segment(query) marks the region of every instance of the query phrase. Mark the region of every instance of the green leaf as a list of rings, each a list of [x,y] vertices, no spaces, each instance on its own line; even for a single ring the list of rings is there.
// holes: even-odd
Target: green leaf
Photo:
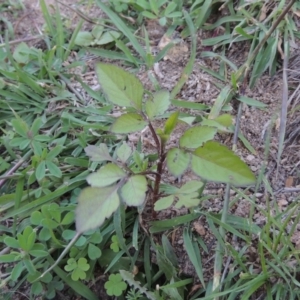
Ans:
[[[16,47],[13,54],[13,58],[15,59],[17,63],[24,64],[28,63],[29,59],[29,55],[30,49],[25,42],[20,42]]]
[[[187,169],[189,166],[191,155],[188,153],[182,150],[177,148],[173,148],[168,151],[166,159],[168,169],[170,173],[177,177],[182,175]]]
[[[151,19],[155,19],[158,17],[152,13],[147,11],[143,11],[142,14],[144,17]]]
[[[217,133],[217,129],[212,127],[200,126],[196,126],[191,128],[190,128],[184,132],[180,139],[180,147],[192,149],[197,148],[201,146],[206,142],[213,139],[216,133]]]
[[[227,114],[223,114],[221,115],[214,119],[214,120],[220,124],[225,127],[230,127],[233,123],[233,117],[231,115]]]
[[[7,237],[4,238],[4,242],[6,245],[7,246],[12,248],[16,248],[16,249],[20,248],[20,244],[19,244],[18,240],[15,239],[15,238],[7,236]]]
[[[19,253],[14,253],[12,254],[5,254],[0,256],[0,263],[8,263],[15,262],[15,261],[19,260],[20,256],[19,258]]]
[[[177,194],[186,194],[193,193],[197,191],[203,187],[203,182],[195,180],[192,180],[183,185],[176,193]]]
[[[155,203],[154,210],[156,211],[160,211],[166,209],[170,207],[174,201],[174,195],[172,195],[165,197],[161,198],[157,201]]]
[[[132,153],[131,147],[125,142],[123,142],[123,144],[117,149],[116,153],[118,158],[124,163],[126,163],[126,162]]]
[[[75,259],[74,258],[70,258],[69,260],[68,258],[67,264],[64,268],[65,270],[69,272],[73,270],[77,267],[77,263]]]
[[[102,142],[99,146],[95,146],[91,145],[88,146],[84,149],[86,153],[90,158],[92,161],[101,162],[107,161],[111,161],[113,160],[109,153],[107,146],[103,143]]]
[[[170,105],[170,96],[169,92],[165,90],[162,90],[155,93],[154,96],[153,100],[148,100],[145,105],[146,114],[151,121],[155,117],[161,115],[163,115]]]
[[[76,211],[76,231],[82,233],[91,229],[94,229],[102,225],[105,219],[110,217],[114,211],[118,208],[120,203],[118,193],[117,194],[118,186],[111,186],[113,187],[97,188],[89,187],[82,190],[78,198],[78,205]]]
[[[244,30],[242,27],[235,27],[235,31],[239,34],[249,39],[253,39],[255,38],[254,36],[249,34],[245,31]]]
[[[75,40],[75,44],[79,46],[90,46],[95,39],[95,38],[92,34],[92,33],[85,31],[80,31],[82,32],[78,32],[78,33]]]
[[[104,26],[100,25],[96,25],[92,30],[92,36],[93,34],[94,38],[99,39],[103,33],[104,29]]]
[[[236,99],[250,106],[261,108],[266,108],[267,106],[267,105],[255,99],[244,96],[240,96],[236,97]]]
[[[43,122],[41,118],[36,118],[31,126],[30,131],[33,136],[36,136],[38,133],[43,124]],[[47,138],[45,139],[49,139],[49,137],[48,136],[43,136]]]
[[[50,254],[46,251],[40,250],[32,250],[28,252],[30,253],[29,254],[35,257],[45,257],[49,255]]]
[[[46,163],[48,169],[51,175],[57,177],[57,178],[61,178],[62,177],[62,173],[59,167],[55,165],[52,161],[47,160]]]
[[[113,183],[117,182],[117,181],[126,177],[126,173],[119,167],[113,163],[109,163],[104,166],[100,168],[97,172],[94,173],[89,175],[86,180],[93,187],[104,187],[112,184]]]
[[[93,260],[97,259],[101,257],[101,251],[98,247],[91,243],[89,243],[88,250],[88,255],[91,260]]]
[[[111,30],[112,31],[108,31],[103,34],[99,40],[98,38],[95,42],[96,45],[104,45],[113,42],[120,37],[121,34],[119,32]]]
[[[193,153],[191,165],[193,172],[202,178],[211,181],[228,183],[232,184],[236,186],[242,186],[251,185],[255,183],[255,176],[246,164],[237,156],[231,151],[224,146],[217,143],[213,141],[209,141],[202,147],[197,148]]]
[[[104,286],[106,290],[106,293],[110,296],[121,296],[124,290],[125,291],[127,287],[127,285],[122,279],[121,275],[119,274],[111,274],[109,277],[109,281],[106,282]]]
[[[127,113],[117,118],[117,119],[113,124],[111,128],[112,133],[117,133],[124,134],[143,130],[147,125],[147,122],[143,120],[142,116],[136,113]]]
[[[23,262],[21,261],[17,263],[14,267],[11,274],[11,278],[13,281],[17,281],[17,280],[20,276],[23,270],[24,266],[23,267]]]
[[[58,156],[61,152],[63,150],[63,146],[59,145],[58,145],[55,147],[50,151],[49,152],[47,155],[47,160],[51,161],[52,160]]]
[[[170,135],[173,131],[175,127],[177,124],[179,113],[179,111],[175,111],[177,112],[172,113],[165,123],[164,132],[165,134]]]
[[[145,176],[140,175],[136,175],[129,178],[125,185],[121,188],[121,193],[123,200],[127,205],[132,206],[137,206],[142,205],[145,200],[146,193],[147,189],[147,181],[145,177]]]
[[[144,91],[143,87],[141,83],[136,77],[120,68],[113,65],[100,63],[96,65],[96,72],[98,76],[99,81],[103,90],[107,96],[110,101],[115,104],[121,106],[129,107],[133,107],[141,112],[142,106],[142,100]]]
[[[47,162],[44,161],[40,162],[36,169],[35,176],[36,174],[36,178],[39,182],[40,181],[45,177],[46,169],[46,163]]]
[[[193,207],[198,206],[201,200],[199,198],[199,193],[195,192],[195,193],[184,194],[182,195],[178,195],[178,199],[179,199],[175,206],[178,210],[179,209],[182,207],[190,208]]]
[[[27,123],[20,119],[13,119],[11,122],[16,132],[21,136],[27,139],[28,139],[28,135],[27,134],[29,130]]]
[[[74,222],[75,216],[73,211],[71,211],[67,213],[63,218],[61,222],[61,225],[68,225]]]

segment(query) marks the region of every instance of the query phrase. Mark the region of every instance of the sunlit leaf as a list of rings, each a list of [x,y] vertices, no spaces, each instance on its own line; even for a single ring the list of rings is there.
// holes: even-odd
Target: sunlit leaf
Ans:
[[[222,125],[222,126],[226,127],[230,127],[233,123],[233,117],[231,115],[227,114],[223,114],[221,115],[216,118],[215,117],[215,121]]]
[[[216,133],[217,133],[217,129],[212,127],[200,126],[197,126],[190,128],[186,131],[183,134],[180,139],[180,147],[188,148],[193,149],[203,145],[206,142],[213,139]]]
[[[118,158],[124,163],[126,162],[132,153],[132,151],[130,147],[126,142],[122,142],[124,143],[118,148],[116,153],[117,153]]]
[[[157,91],[154,95],[153,100],[147,100],[146,104],[145,105],[146,113],[150,120],[157,116],[164,114],[167,109],[169,108],[170,102],[170,96],[169,92],[165,90]]]
[[[179,111],[175,111],[177,112],[172,113],[165,123],[164,132],[165,134],[170,135],[173,131],[175,127],[177,124],[179,113]]]
[[[186,194],[193,193],[197,191],[201,188],[203,187],[203,182],[202,182],[198,180],[192,180],[190,181],[189,181],[185,184],[178,190],[176,194]]]
[[[78,32],[77,36],[76,34],[75,44],[79,46],[90,46],[91,44],[95,39],[95,38],[92,34],[92,33],[85,31],[80,31],[82,32]]]
[[[183,174],[187,169],[189,165],[190,161],[190,154],[182,150],[177,148],[173,148],[168,151],[166,159],[167,163],[167,166],[170,173],[177,177]]]
[[[165,197],[161,198],[155,202],[154,210],[157,211],[163,210],[169,208],[172,204],[174,201],[174,195],[172,195]]]
[[[210,181],[229,183],[238,186],[242,186],[251,185],[255,183],[255,177],[250,169],[242,160],[226,147],[217,143],[218,142],[210,141],[205,143],[203,147],[199,147],[194,151],[192,156],[191,167],[194,173],[203,178]]]
[[[140,81],[133,75],[116,66],[109,64],[98,63],[96,66],[96,72],[98,76],[99,81],[103,90],[107,96],[110,101],[115,104],[120,106],[133,107],[138,110],[142,110],[142,99],[144,91],[143,87]]]
[[[93,161],[100,162],[107,161],[111,161],[113,160],[109,153],[107,146],[103,143],[102,142],[99,146],[95,146],[91,145],[88,146],[84,149],[86,153],[90,158]]]
[[[115,31],[111,30],[113,31],[108,31],[103,34],[99,40],[98,38],[95,42],[95,44],[100,45],[104,45],[113,42],[120,37],[121,34],[119,32]]]
[[[143,120],[142,116],[138,114],[134,113],[126,113],[128,114],[124,114],[117,118],[117,119],[113,124],[111,127],[111,131],[115,133],[124,133],[122,134],[129,133],[143,130],[147,125],[147,122]]]
[[[89,230],[94,229],[102,225],[105,219],[110,217],[115,210],[120,206],[119,197],[117,192],[118,188],[117,186],[113,186],[101,188],[89,187],[82,190],[78,198],[78,205],[76,211],[76,231],[82,233]]]
[[[145,177],[145,176],[140,175],[136,175],[129,178],[125,185],[121,188],[121,194],[124,201],[127,205],[132,206],[137,206],[142,205],[145,200],[146,193],[147,189],[147,181]]]
[[[116,182],[121,179],[126,177],[126,173],[119,167],[113,163],[109,163],[102,167],[96,172],[89,175],[86,180],[93,187],[104,187]]]
[[[175,206],[175,207],[179,209],[182,207],[190,208],[193,207],[198,206],[200,202],[199,195],[196,191],[195,193],[191,193],[187,194],[178,195],[179,200],[178,201]]]

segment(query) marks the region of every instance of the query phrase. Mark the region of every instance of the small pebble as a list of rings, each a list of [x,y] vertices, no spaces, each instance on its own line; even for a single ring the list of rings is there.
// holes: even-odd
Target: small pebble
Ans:
[[[256,158],[252,155],[248,155],[246,158],[246,160],[250,162]]]

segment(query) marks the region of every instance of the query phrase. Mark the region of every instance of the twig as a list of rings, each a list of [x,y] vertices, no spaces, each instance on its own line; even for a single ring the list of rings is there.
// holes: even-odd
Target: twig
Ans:
[[[17,163],[4,175],[2,176],[8,176],[8,177],[0,180],[0,188],[4,185],[6,181],[9,177],[9,176],[13,174],[27,159],[33,152],[34,151],[30,150],[23,156],[24,157],[20,159],[18,163]]]
[[[288,98],[288,88],[287,71],[289,58],[288,51],[289,53],[288,45],[289,47],[289,43],[287,40],[287,45],[285,45],[285,53],[283,69],[283,92],[282,99],[280,116],[279,137],[278,145],[277,162],[277,166],[276,177],[278,177],[278,173],[280,164],[280,160],[283,149],[285,135],[286,129],[287,116]]]
[[[27,42],[41,38],[43,38],[43,35],[38,35],[36,36],[30,37],[19,39],[12,41],[8,42],[7,44],[10,45],[18,44],[22,42]],[[1,45],[0,43],[0,48],[2,48],[6,46],[6,44],[6,43],[2,43]]]

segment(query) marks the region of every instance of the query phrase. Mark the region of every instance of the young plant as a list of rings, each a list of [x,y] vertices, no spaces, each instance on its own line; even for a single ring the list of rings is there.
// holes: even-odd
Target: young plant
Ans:
[[[154,128],[156,119],[161,118],[170,107],[170,100],[169,91],[161,90],[143,99],[145,91],[140,81],[131,74],[113,65],[99,63],[96,68],[100,83],[109,101],[116,105],[127,108],[125,112],[115,120],[110,129],[114,134],[127,134],[141,131],[148,127],[156,146],[156,154],[150,154],[135,150],[125,142],[111,154],[106,145],[102,143],[98,146],[89,146],[84,149],[91,160],[103,164],[98,171],[89,175],[86,180],[91,186],[83,189],[78,198],[78,205],[76,213],[76,227],[78,235],[102,225],[105,219],[110,217],[118,208],[121,202],[128,206],[143,206],[147,198],[151,200],[151,205],[153,209],[153,217],[155,217],[154,209],[158,210],[167,208],[177,200],[176,206],[179,208],[183,206],[188,207],[197,206],[200,202],[199,193],[205,181],[211,181],[227,183],[237,186],[252,185],[255,181],[255,176],[243,161],[231,151],[224,146],[212,140],[218,131],[224,131],[232,123],[229,115],[216,116],[212,119],[203,119],[201,123],[191,127],[180,136],[178,144],[174,148],[168,144],[172,133],[180,119],[179,111],[172,113],[166,121],[163,128]],[[198,181],[190,181],[179,189],[175,188],[172,192],[162,193],[160,187],[162,177],[167,171],[177,178],[182,176],[189,168],[202,179]]]

